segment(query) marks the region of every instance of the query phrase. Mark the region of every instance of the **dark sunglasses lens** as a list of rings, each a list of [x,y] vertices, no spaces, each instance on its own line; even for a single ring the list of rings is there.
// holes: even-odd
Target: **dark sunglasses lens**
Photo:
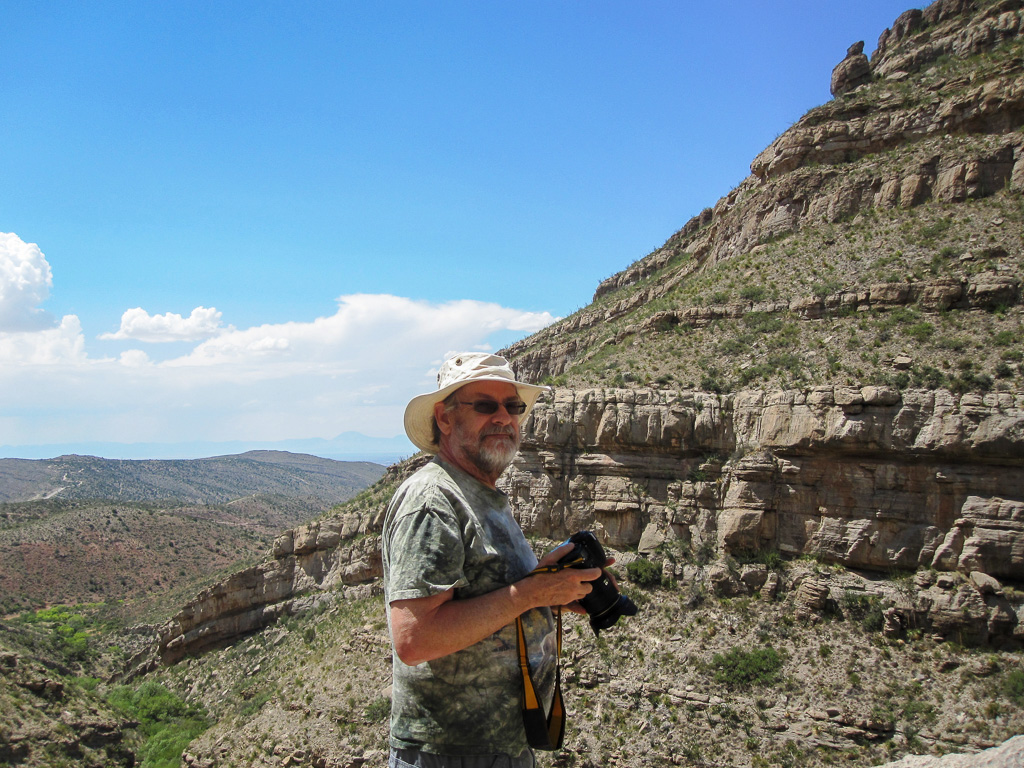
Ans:
[[[472,406],[475,412],[485,415],[492,415],[497,412],[500,406],[498,402],[490,400],[479,400],[467,404]],[[526,409],[526,403],[511,401],[504,404],[505,410],[511,415],[522,415]]]

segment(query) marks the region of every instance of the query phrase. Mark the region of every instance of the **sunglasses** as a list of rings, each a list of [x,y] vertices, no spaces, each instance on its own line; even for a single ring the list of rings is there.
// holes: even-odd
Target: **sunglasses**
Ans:
[[[525,411],[527,406],[525,402],[514,400],[507,401],[504,403],[500,403],[494,400],[477,400],[472,402],[458,401],[460,405],[472,406],[473,410],[477,413],[485,415],[492,415],[497,413],[498,409],[503,406],[509,415],[522,415]]]

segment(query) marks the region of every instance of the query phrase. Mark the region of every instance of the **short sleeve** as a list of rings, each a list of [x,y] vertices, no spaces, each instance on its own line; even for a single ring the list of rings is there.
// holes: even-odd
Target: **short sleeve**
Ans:
[[[399,511],[387,532],[387,545],[390,565],[386,587],[388,602],[431,596],[468,584],[463,571],[465,552],[461,529],[456,516],[446,503],[421,503],[413,508]]]

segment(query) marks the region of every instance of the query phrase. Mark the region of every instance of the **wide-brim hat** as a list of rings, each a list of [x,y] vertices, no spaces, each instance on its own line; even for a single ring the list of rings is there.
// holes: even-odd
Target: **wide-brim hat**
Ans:
[[[453,392],[464,385],[481,381],[495,381],[513,384],[516,388],[518,395],[526,405],[526,410],[520,418],[524,420],[541,394],[550,388],[517,381],[508,361],[502,357],[487,353],[458,353],[444,361],[438,373],[438,387],[436,391],[419,395],[412,399],[405,410],[404,423],[406,434],[417,448],[436,455],[440,447],[434,442],[434,405],[444,400]]]

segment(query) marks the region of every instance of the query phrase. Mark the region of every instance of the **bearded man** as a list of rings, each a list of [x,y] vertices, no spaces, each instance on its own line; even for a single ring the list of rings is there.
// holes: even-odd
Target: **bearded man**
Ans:
[[[414,397],[405,410],[405,431],[414,445],[436,457],[399,487],[387,510],[382,537],[385,594],[393,651],[393,677],[389,767],[396,768],[529,768],[536,763],[525,732],[521,699],[524,685],[517,651],[516,618],[521,619],[530,653],[530,669],[538,697],[549,706],[554,692],[556,641],[552,605],[583,613],[576,601],[588,594],[601,569],[564,569],[556,572],[530,574],[538,566],[552,565],[573,546],[568,543],[548,553],[539,563],[513,516],[506,495],[496,489],[496,481],[518,452],[520,424],[545,388],[517,381],[506,359],[485,353],[462,353],[447,359],[439,370],[437,391]]]

